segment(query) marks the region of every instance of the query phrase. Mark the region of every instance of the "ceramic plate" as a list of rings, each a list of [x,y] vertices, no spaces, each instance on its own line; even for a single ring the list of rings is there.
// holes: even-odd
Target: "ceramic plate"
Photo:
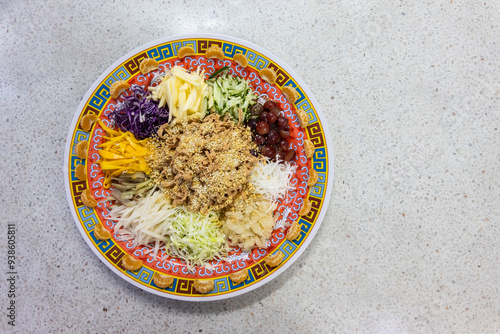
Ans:
[[[270,281],[281,273],[297,259],[311,241],[317,231],[326,212],[330,197],[333,177],[333,157],[331,140],[325,118],[311,92],[293,70],[276,56],[256,45],[233,37],[209,34],[198,34],[171,37],[155,41],[131,51],[108,68],[97,80],[89,90],[79,106],[71,124],[66,144],[64,169],[67,198],[77,227],[92,251],[113,271],[122,278],[143,290],[169,298],[194,301],[206,301],[233,297],[252,290]],[[108,117],[116,105],[116,100],[110,98],[110,87],[117,79],[144,86],[150,83],[156,72],[151,72],[144,75],[138,70],[142,58],[155,58],[160,63],[159,72],[178,64],[190,70],[202,67],[208,75],[225,66],[230,66],[230,73],[248,79],[252,87],[261,97],[279,101],[292,129],[291,147],[297,151],[294,160],[298,168],[292,180],[294,188],[280,204],[277,210],[279,217],[266,249],[256,249],[249,253],[234,250],[227,261],[212,261],[212,268],[200,267],[194,272],[190,272],[182,261],[167,256],[163,253],[156,257],[143,246],[132,247],[132,242],[119,241],[113,233],[114,221],[108,218],[111,202],[106,200],[110,192],[103,187],[103,173],[97,163],[99,158],[98,145],[103,142],[104,131],[96,123],[88,133],[79,125],[83,115],[94,114],[110,125]],[[122,266],[121,259],[127,253],[143,261],[143,267],[135,272],[128,271]],[[200,294],[193,288],[193,282],[198,279],[214,279],[215,289],[206,295]],[[156,286],[151,278],[155,272],[172,276],[176,279],[171,287],[163,289]],[[103,241],[95,238],[93,228],[99,222],[112,232],[113,238]],[[221,47],[225,56],[224,60],[204,58],[206,48],[215,44]],[[258,71],[267,67],[274,69],[277,74],[276,84],[271,85],[260,78]],[[99,203],[95,209],[84,206],[81,200],[81,192],[88,188]],[[284,86],[294,86],[300,95],[294,104],[288,103],[281,91]],[[301,229],[299,237],[292,241],[286,239],[287,225],[298,220]],[[277,252],[283,253],[285,260],[277,267],[269,267],[262,259]],[[79,159],[75,153],[75,145],[84,139],[89,142],[87,159]],[[248,280],[236,285],[228,278],[230,274],[244,269],[248,269]],[[305,130],[300,127],[295,112],[298,108],[304,110],[310,119]],[[177,52],[183,46],[191,46],[196,52],[195,56],[178,59]],[[232,60],[236,53],[247,55],[249,66],[243,69]],[[311,159],[306,158],[303,145],[306,139],[310,139],[316,148]],[[75,178],[75,166],[84,163],[88,178],[83,181]],[[311,187],[306,186],[310,168],[315,169],[319,177],[318,183]],[[307,216],[299,216],[298,212],[306,197],[313,206]],[[102,284],[114,284],[110,281]]]

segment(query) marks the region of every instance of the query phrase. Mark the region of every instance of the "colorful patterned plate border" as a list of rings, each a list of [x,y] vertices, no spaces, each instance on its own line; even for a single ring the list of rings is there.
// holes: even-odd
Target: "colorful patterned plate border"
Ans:
[[[84,239],[95,254],[113,271],[119,276],[137,287],[160,296],[181,300],[196,301],[206,301],[230,298],[250,291],[268,282],[279,275],[298,258],[308,245],[318,230],[325,215],[331,194],[333,179],[333,154],[331,140],[325,117],[309,89],[293,70],[280,59],[262,48],[249,42],[229,36],[210,34],[190,34],[161,39],[137,48],[121,58],[108,68],[94,83],[81,102],[73,119],[66,142],[64,168],[65,185],[68,202],[75,222]],[[154,284],[152,277],[155,272],[164,273],[166,268],[159,269],[146,261],[141,269],[136,272],[127,271],[120,262],[127,250],[113,238],[105,241],[94,238],[93,227],[99,222],[106,223],[102,205],[92,209],[83,205],[80,196],[83,190],[98,182],[95,177],[86,181],[80,181],[74,176],[75,166],[86,162],[75,155],[74,148],[79,141],[100,137],[95,126],[90,133],[84,131],[79,125],[81,118],[87,114],[106,115],[106,109],[110,104],[109,85],[118,80],[146,80],[139,74],[139,63],[144,58],[153,58],[162,63],[178,64],[177,53],[180,47],[188,45],[194,48],[197,56],[190,60],[190,65],[199,64],[206,48],[215,43],[221,47],[227,60],[231,60],[235,53],[244,53],[249,61],[249,73],[268,67],[274,69],[277,74],[276,85],[265,84],[263,95],[280,101],[286,105],[285,114],[293,124],[299,125],[292,108],[305,110],[310,120],[307,129],[300,131],[297,145],[300,146],[307,137],[316,146],[312,159],[306,159],[304,154],[298,154],[297,159],[301,159],[302,167],[301,175],[308,174],[308,168],[314,168],[318,174],[319,180],[315,185],[304,190],[300,197],[307,197],[313,204],[308,216],[298,217],[301,230],[300,235],[297,239],[290,241],[283,237],[283,233],[272,242],[267,250],[255,251],[251,254],[253,262],[247,265],[249,276],[245,282],[235,285],[229,278],[229,274],[238,268],[229,268],[227,272],[214,273],[215,287],[211,293],[204,295],[197,293],[193,286],[196,277],[179,271],[177,275],[169,272],[176,279],[171,287],[162,290]],[[299,97],[293,106],[289,105],[280,92],[283,86],[294,86],[299,93]],[[277,267],[269,267],[263,260],[266,254],[270,254],[280,250],[284,255],[284,261]],[[87,162],[87,172],[93,173],[92,157]],[[226,65],[225,61],[220,61],[219,67]],[[298,177],[302,182],[306,182],[303,176]],[[105,197],[101,187],[100,197]],[[106,220],[107,226],[110,227],[110,221]],[[136,249],[133,255],[138,255]]]

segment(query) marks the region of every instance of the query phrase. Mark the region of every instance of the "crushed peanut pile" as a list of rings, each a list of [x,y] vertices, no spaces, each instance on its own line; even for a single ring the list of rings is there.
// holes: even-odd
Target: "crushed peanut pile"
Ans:
[[[151,177],[162,186],[167,197],[172,198],[174,206],[184,205],[191,211],[206,214],[211,211],[223,209],[230,205],[238,198],[248,196],[251,192],[249,180],[252,169],[257,161],[250,151],[256,149],[249,129],[237,125],[228,118],[221,120],[218,114],[213,114],[200,121],[183,122],[174,125],[166,124],[159,129],[157,140],[152,144],[157,147],[151,150],[153,154],[149,163],[153,171]]]

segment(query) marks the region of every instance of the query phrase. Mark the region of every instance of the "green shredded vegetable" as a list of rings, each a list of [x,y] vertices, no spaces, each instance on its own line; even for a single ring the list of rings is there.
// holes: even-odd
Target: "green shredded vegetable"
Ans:
[[[229,115],[233,121],[237,122],[239,119],[239,109],[241,109],[243,115],[242,120],[244,122],[250,118],[250,107],[255,104],[258,98],[254,93],[247,80],[236,76],[232,76],[225,72],[215,77],[207,80],[207,94],[203,102],[204,109],[211,113],[217,113],[223,117]]]
[[[227,70],[228,68],[229,70],[229,66],[226,66],[216,71],[210,75],[208,79],[211,79],[215,77],[221,73],[222,72]]]
[[[182,207],[175,219],[170,226],[170,240],[166,245],[166,252],[170,255],[178,257],[186,260],[189,270],[191,270],[197,265],[204,265],[208,260],[212,260],[217,258],[221,259],[226,256],[229,249],[227,238],[222,230],[218,215],[217,213],[211,212],[205,216],[198,213],[189,211]]]

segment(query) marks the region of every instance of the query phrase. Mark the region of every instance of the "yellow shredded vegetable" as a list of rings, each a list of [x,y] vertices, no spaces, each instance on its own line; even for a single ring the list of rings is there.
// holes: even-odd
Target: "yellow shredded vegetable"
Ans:
[[[123,132],[120,130],[113,130],[106,126],[101,120],[97,120],[98,124],[105,130],[108,136],[103,136],[107,141],[99,145],[100,148],[99,153],[101,157],[99,161],[101,168],[106,174],[103,186],[108,189],[111,185],[111,177],[117,176],[124,173],[133,173],[139,171],[143,172],[149,175],[151,170],[146,162],[145,157],[149,156],[151,153],[146,147],[148,139],[138,141],[133,134],[129,132]]]
[[[195,119],[201,119],[205,117],[205,108],[201,108],[207,92],[206,90],[207,86],[204,79],[205,72],[199,68],[195,71],[189,72],[181,66],[174,66],[168,72],[162,80],[160,84],[155,87],[148,88],[151,92],[151,97],[153,101],[159,101],[159,108],[166,104],[169,108],[169,123],[174,117],[180,120]]]

